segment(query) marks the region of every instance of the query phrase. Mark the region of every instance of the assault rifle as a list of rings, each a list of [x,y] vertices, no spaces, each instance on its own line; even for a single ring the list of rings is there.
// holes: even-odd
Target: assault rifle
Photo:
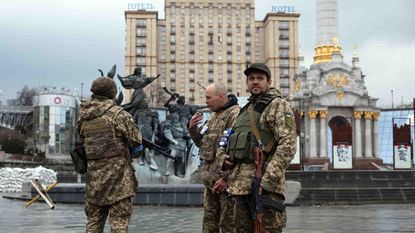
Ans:
[[[174,160],[176,160],[176,157],[174,157],[169,153],[171,152],[170,150],[166,151],[160,146],[150,141],[150,140],[143,137],[142,140],[142,144],[145,148],[152,149],[156,150],[157,151],[164,156]]]
[[[252,184],[252,207],[253,209],[251,213],[252,213],[252,218],[254,221],[254,232],[257,233],[261,233],[263,228],[263,203],[261,183],[262,174],[264,163],[265,158],[261,147],[255,146],[253,152],[254,161],[256,169],[255,176],[253,179]]]
[[[257,146],[258,147],[254,147],[253,156],[256,169],[255,176],[253,179],[251,187],[252,187],[252,218],[254,221],[254,233],[261,233],[263,229],[263,211],[264,207],[270,208],[282,213],[285,209],[285,205],[282,202],[283,198],[275,198],[271,197],[271,194],[265,196],[261,187],[261,180],[263,173],[264,164],[265,158],[262,148]]]

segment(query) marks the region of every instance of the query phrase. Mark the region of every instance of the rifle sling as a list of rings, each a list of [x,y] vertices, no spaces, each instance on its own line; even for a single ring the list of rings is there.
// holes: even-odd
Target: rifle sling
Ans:
[[[276,141],[273,137],[271,140],[264,148],[264,146],[262,142],[261,137],[254,118],[254,107],[252,103],[248,108],[250,126],[260,147],[262,148],[264,152],[269,153],[272,149],[274,146],[276,142]]]

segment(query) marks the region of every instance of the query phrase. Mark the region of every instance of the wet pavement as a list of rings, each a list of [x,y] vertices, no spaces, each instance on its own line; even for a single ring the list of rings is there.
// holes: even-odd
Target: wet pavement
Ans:
[[[300,233],[305,232],[317,233],[324,232],[415,232],[415,204],[408,204],[402,205],[394,204],[392,205],[372,205],[350,206],[323,206],[287,207],[288,223],[284,232]],[[56,204],[55,210],[50,210],[45,203],[37,203],[26,209],[23,201],[0,198],[0,232],[13,232],[17,233],[30,232],[40,233],[69,232],[83,232],[86,220],[82,205],[76,204]],[[170,233],[180,233],[201,232],[202,208],[157,207],[153,206],[134,206],[133,216],[129,228],[129,232],[159,233],[163,232]],[[105,232],[109,232],[109,226],[106,226]]]

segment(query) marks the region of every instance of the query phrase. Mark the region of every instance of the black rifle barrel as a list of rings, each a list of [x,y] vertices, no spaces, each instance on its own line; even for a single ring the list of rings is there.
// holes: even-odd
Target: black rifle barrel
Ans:
[[[177,159],[170,154],[170,150],[168,151],[162,150],[164,149],[160,146],[152,142],[148,139],[143,137],[142,139],[142,143],[144,147],[149,149],[153,149],[157,151],[162,154],[162,155],[171,159],[175,160]]]

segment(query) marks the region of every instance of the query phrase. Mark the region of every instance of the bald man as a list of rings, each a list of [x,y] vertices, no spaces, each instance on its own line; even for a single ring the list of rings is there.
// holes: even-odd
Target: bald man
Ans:
[[[222,165],[225,158],[223,154],[219,153],[219,140],[222,135],[224,130],[228,128],[232,128],[234,122],[239,113],[239,106],[236,98],[233,94],[227,95],[226,87],[222,84],[210,84],[205,91],[205,102],[211,113],[207,121],[200,127],[197,125],[202,121],[203,117],[201,113],[196,113],[191,119],[189,123],[189,130],[190,136],[195,143],[200,149],[200,157],[203,162],[201,169],[201,176],[204,186],[205,184],[204,202],[203,233],[228,233],[233,232],[232,215],[233,217],[233,205],[232,200],[226,192],[228,173],[222,171]]]

